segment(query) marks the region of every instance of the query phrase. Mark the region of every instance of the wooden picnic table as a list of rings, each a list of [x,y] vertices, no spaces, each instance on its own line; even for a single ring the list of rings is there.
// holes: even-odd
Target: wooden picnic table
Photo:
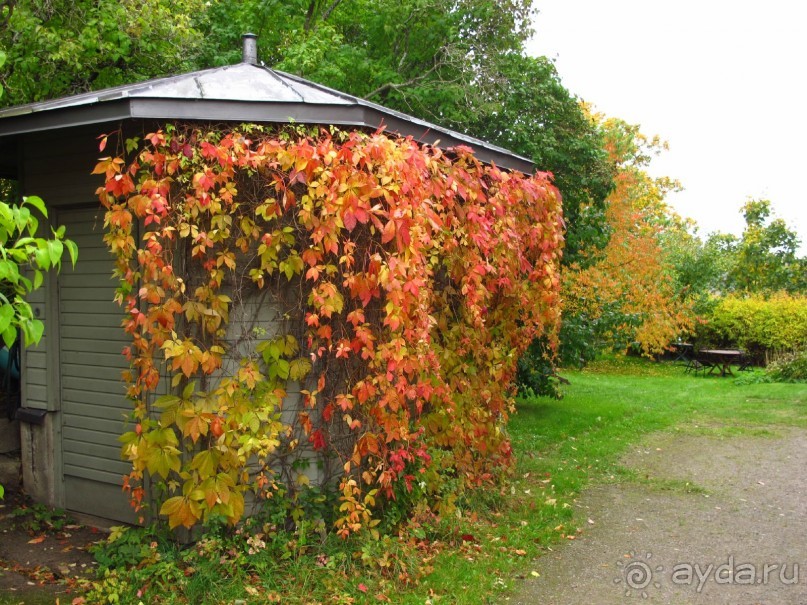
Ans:
[[[708,374],[711,374],[715,369],[719,369],[721,376],[732,375],[731,364],[742,365],[744,351],[737,349],[700,349],[696,356],[697,361],[709,367]]]

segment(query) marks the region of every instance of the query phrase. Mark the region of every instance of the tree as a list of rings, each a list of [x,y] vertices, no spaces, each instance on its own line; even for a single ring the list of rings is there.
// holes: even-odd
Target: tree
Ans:
[[[132,82],[187,69],[191,66],[200,42],[200,35],[191,25],[191,16],[205,9],[203,0],[141,0],[136,3],[132,0],[17,0],[0,6],[0,57],[5,55],[5,65],[0,65],[0,82],[5,89],[0,107],[26,103]]]
[[[77,260],[77,248],[74,242],[64,238],[64,226],[53,232],[53,237],[49,239],[36,236],[39,226],[39,221],[31,210],[36,210],[47,219],[46,207],[40,197],[30,196],[23,199],[20,205],[12,205],[0,200],[0,335],[3,344],[10,349],[19,338],[18,333],[22,333],[25,346],[36,344],[40,341],[44,330],[44,324],[34,314],[25,297],[43,284],[43,273],[52,269],[59,271],[64,250],[68,251],[72,264]],[[4,487],[0,483],[0,501],[4,496]],[[11,193],[11,188],[6,185],[2,193]]]
[[[584,262],[579,253],[583,248],[602,248],[607,241],[608,233],[604,227],[605,200],[613,186],[615,168],[606,151],[603,133],[584,105],[562,85],[554,64],[545,57],[536,58],[512,53],[499,61],[502,76],[496,88],[496,96],[488,111],[477,116],[468,127],[475,135],[515,151],[533,160],[538,169],[551,172],[563,196],[564,214],[567,225],[565,255],[565,262]]]
[[[622,349],[636,341],[644,354],[660,354],[672,339],[691,328],[694,320],[691,303],[686,295],[680,291],[674,278],[673,268],[662,248],[662,235],[680,223],[664,201],[665,195],[678,184],[666,178],[651,178],[645,170],[651,156],[664,146],[657,139],[649,140],[635,127],[615,118],[601,122],[606,138],[606,147],[617,170],[614,189],[607,201],[606,219],[611,235],[605,249],[584,250],[583,255],[593,254],[593,262],[586,264],[571,263],[564,275],[565,310],[564,329],[561,333],[563,353],[567,359],[588,358],[597,347]]]
[[[782,290],[792,293],[804,293],[807,289],[807,258],[798,256],[799,236],[781,219],[773,217],[773,207],[771,201],[749,199],[741,209],[747,224],[741,236],[719,232],[710,233],[704,240],[685,228],[664,234],[664,248],[674,267],[679,285],[698,301],[699,314],[708,314],[719,296],[733,293],[768,294]]]
[[[746,222],[746,226],[741,237],[733,246],[734,263],[728,274],[729,281],[735,290],[751,292],[768,292],[784,290],[791,292],[804,291],[805,285],[805,258],[799,259],[796,255],[800,241],[797,233],[789,228],[782,218],[772,218],[772,206],[769,200],[751,200],[746,202],[741,209]]]
[[[260,54],[266,64],[453,128],[462,127],[487,102],[485,93],[499,77],[495,65],[499,56],[522,52],[524,41],[529,37],[531,6],[527,0],[417,0],[403,3],[396,0],[292,0],[281,4],[249,0],[239,3],[213,1],[197,25],[205,34],[201,63],[222,65],[237,61],[240,35],[247,30],[259,35]]]
[[[565,263],[580,267],[595,261],[594,251],[604,248],[609,234],[605,217],[605,199],[613,185],[614,166],[606,153],[602,133],[579,100],[562,85],[554,65],[548,59],[527,57],[523,45],[532,33],[530,0],[288,0],[284,2],[204,0],[144,0],[135,11],[130,1],[53,0],[42,5],[34,0],[19,0],[13,13],[4,12],[9,25],[0,34],[0,44],[9,51],[9,63],[0,74],[9,89],[5,104],[41,99],[184,70],[236,63],[240,57],[240,36],[249,30],[259,35],[260,56],[266,64],[465,133],[484,138],[532,159],[539,170],[551,172],[563,197],[566,231]]]

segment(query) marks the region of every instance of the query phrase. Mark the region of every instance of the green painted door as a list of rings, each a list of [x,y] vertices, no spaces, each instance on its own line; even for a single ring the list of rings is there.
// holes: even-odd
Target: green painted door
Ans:
[[[129,366],[122,354],[123,347],[131,342],[121,328],[122,310],[113,300],[116,282],[112,277],[113,260],[103,241],[103,210],[93,209],[59,211],[59,223],[67,227],[67,236],[78,244],[79,260],[74,270],[65,264],[58,278],[60,395],[61,399],[61,435],[65,506],[69,510],[120,521],[133,522],[134,516],[122,488],[122,477],[130,471],[130,464],[121,460],[118,437],[124,429],[128,408],[120,372]]]

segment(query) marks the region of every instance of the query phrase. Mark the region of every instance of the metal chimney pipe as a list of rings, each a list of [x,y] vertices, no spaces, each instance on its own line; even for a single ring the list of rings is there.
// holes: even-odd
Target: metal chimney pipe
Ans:
[[[246,33],[242,35],[243,50],[242,53],[242,62],[251,65],[258,65],[257,40],[257,35],[250,33]]]

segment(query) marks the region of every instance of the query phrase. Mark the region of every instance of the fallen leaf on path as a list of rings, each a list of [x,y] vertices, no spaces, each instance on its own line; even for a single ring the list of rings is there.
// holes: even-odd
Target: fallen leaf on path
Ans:
[[[37,544],[41,543],[46,539],[46,535],[41,535],[39,536],[34,538],[28,541],[29,544]]]

